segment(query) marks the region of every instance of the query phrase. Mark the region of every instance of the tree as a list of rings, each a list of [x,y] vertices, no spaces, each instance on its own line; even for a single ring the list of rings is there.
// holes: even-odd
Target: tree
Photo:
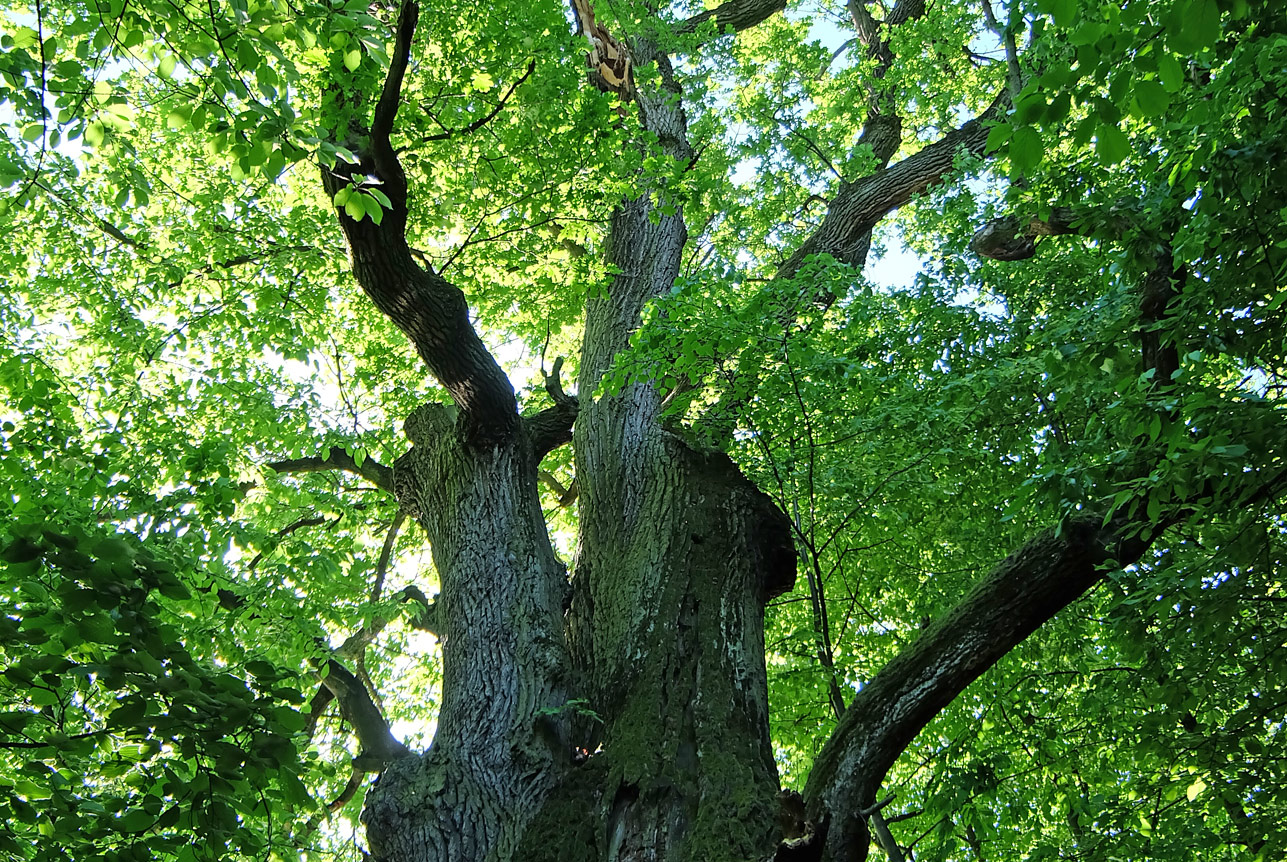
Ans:
[[[866,859],[873,844],[891,859],[1281,858],[1287,842],[1284,712],[1283,341],[1287,21],[1272,1],[788,2],[464,4],[38,0],[8,6],[0,91],[10,121],[0,151],[5,200],[4,417],[3,852],[24,859],[193,859],[366,852],[378,860]],[[866,263],[902,240],[924,261],[912,284],[875,284]],[[359,809],[366,851],[344,845]]]

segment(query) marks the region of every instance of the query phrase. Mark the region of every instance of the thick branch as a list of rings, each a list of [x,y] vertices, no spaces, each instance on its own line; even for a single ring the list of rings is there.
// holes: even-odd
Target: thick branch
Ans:
[[[687,19],[676,28],[677,32],[682,34],[692,32],[709,20],[714,19],[718,33],[722,34],[730,30],[738,32],[754,27],[786,7],[786,0],[728,0],[716,8],[704,11]]]
[[[508,438],[518,427],[517,403],[510,383],[473,328],[463,292],[437,274],[417,265],[405,237],[409,193],[406,178],[390,140],[418,15],[416,0],[403,0],[390,67],[366,137],[352,147],[360,158],[357,165],[341,162],[323,173],[323,185],[332,199],[343,190],[364,209],[356,220],[344,206],[336,209],[350,247],[352,266],[356,278],[373,302],[408,336],[434,376],[443,384],[463,413],[465,434],[474,443],[498,442]],[[376,201],[362,190],[375,184],[392,204],[380,213],[379,223],[370,215]]]
[[[1084,218],[1078,218],[1071,208],[1061,207],[1055,209],[1045,221],[1034,217],[1025,221],[1015,217],[1007,217],[992,219],[976,231],[970,243],[971,250],[983,257],[1001,261],[1013,261],[1029,259],[1036,254],[1036,238],[1047,236],[1077,234],[1089,234],[1089,222]]]
[[[1041,625],[1096,584],[1107,570],[1137,561],[1152,541],[1128,534],[1115,525],[1103,526],[1100,518],[1082,518],[1035,537],[1005,559],[950,612],[929,627],[914,644],[891,661],[858,694],[816,760],[804,792],[810,818],[825,825],[827,850],[836,862],[861,862],[868,855],[869,835],[861,811],[871,805],[884,775],[923,727],[975,679]]]
[[[338,447],[331,447],[325,457],[311,457],[270,462],[266,466],[278,473],[304,473],[339,470],[362,476],[377,487],[391,494],[394,493],[392,469],[367,457],[359,465],[351,454]]]
[[[858,143],[859,147],[870,146],[878,167],[883,169],[901,146],[903,130],[901,112],[883,81],[897,60],[889,43],[889,33],[901,24],[923,17],[925,10],[925,0],[900,0],[881,22],[875,21],[868,8],[872,0],[849,0],[847,6],[858,39],[863,45],[869,58],[875,62],[875,67],[867,85],[867,114]]]
[[[988,132],[987,121],[999,117],[1009,101],[1002,93],[985,112],[912,155],[874,174],[856,181],[843,183],[831,202],[822,223],[779,270],[778,278],[794,276],[807,256],[826,253],[843,262],[860,267],[864,263],[872,229],[888,214],[941,180],[951,169],[959,152],[983,155]]]
[[[410,754],[406,746],[395,738],[366,689],[355,676],[335,660],[328,660],[323,685],[334,695],[342,716],[353,729],[361,745],[361,752],[354,762],[355,767],[368,771],[376,771],[385,763]]]

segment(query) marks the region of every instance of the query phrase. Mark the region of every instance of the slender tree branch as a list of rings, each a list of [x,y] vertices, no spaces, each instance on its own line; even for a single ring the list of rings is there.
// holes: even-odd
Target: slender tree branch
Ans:
[[[510,98],[517,89],[533,72],[535,68],[535,60],[529,62],[526,70],[520,78],[514,82],[492,111],[479,119],[459,129],[449,129],[441,133],[421,138],[422,143],[445,140],[460,135],[469,134],[478,130],[495,118],[503,109]]]
[[[376,573],[369,600],[373,604],[380,600],[383,587],[392,555],[393,548],[400,530],[406,518],[406,510],[399,508],[386,534],[377,565]]]
[[[327,810],[333,814],[339,811],[354,797],[361,784],[362,778],[364,774],[363,770],[354,767],[348,781],[336,798],[327,805]]]
[[[981,5],[986,24],[1001,41],[1005,51],[1007,67],[1007,82],[1012,102],[1017,100],[1023,85],[1022,73],[1018,57],[1018,51],[1013,29],[1008,26],[1001,25],[996,17],[990,0],[980,0]]]
[[[299,519],[278,532],[273,540],[275,548],[277,542],[300,529],[313,526],[319,526],[327,523],[327,519],[320,516],[313,516]],[[262,560],[265,552],[258,552],[248,565],[248,570],[253,572]]]
[[[277,461],[268,463],[267,467],[278,473],[306,473],[339,470],[362,476],[377,487],[391,494],[394,493],[392,469],[368,457],[359,465],[350,453],[338,447],[332,447],[324,457],[310,457]]]

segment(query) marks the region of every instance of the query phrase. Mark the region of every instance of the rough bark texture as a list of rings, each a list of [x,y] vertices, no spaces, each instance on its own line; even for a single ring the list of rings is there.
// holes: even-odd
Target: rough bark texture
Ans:
[[[408,418],[405,430],[414,447],[394,465],[400,502],[415,515],[429,537],[442,588],[437,600],[438,630],[443,642],[443,693],[437,731],[430,751],[424,757],[400,759],[388,768],[368,795],[364,815],[372,856],[379,861],[510,859],[529,820],[572,756],[564,719],[557,712],[565,701],[564,676],[567,665],[562,635],[566,574],[550,547],[536,490],[536,464],[525,438],[484,451],[467,444],[450,409],[428,404]]]
[[[568,622],[569,642],[580,690],[602,721],[581,722],[579,742],[592,756],[554,795],[524,848],[524,858],[607,860],[749,859],[764,855],[775,844],[774,800],[778,782],[769,741],[762,621],[765,598],[791,586],[794,558],[787,519],[719,453],[699,453],[661,425],[658,392],[641,383],[583,405],[574,432],[580,492],[580,539]],[[624,348],[646,301],[669,289],[677,273],[687,235],[682,212],[652,220],[653,196],[624,201],[613,214],[608,257],[620,274],[588,306],[579,391],[592,393],[615,353]],[[662,73],[662,88],[636,94],[642,120],[672,159],[691,159],[684,119],[666,57],[636,44],[636,62],[655,62]],[[576,822],[574,839],[558,838]]]

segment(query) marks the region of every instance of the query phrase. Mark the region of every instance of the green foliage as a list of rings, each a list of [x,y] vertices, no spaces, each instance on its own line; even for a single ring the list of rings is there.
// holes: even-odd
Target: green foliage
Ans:
[[[646,380],[667,393],[668,426],[697,445],[725,448],[795,523],[801,585],[768,611],[774,741],[785,784],[798,787],[832,725],[831,686],[848,698],[1011,549],[1071,513],[1144,511],[1146,522],[1178,524],[1156,551],[1007,657],[920,735],[887,781],[896,836],[922,859],[1276,859],[1285,856],[1283,511],[1245,485],[1259,471],[1280,469],[1287,262],[1287,27],[1279,4],[1249,0],[1036,0],[996,12],[1019,40],[1023,82],[1008,116],[990,129],[986,162],[969,157],[877,234],[875,255],[907,243],[924,267],[891,285],[818,255],[787,280],[773,274],[816,226],[837,188],[875,169],[871,148],[859,142],[875,62],[855,45],[821,44],[842,3],[776,16],[737,37],[720,36],[677,65],[697,160],[679,165],[638,134],[636,111],[585,85],[584,49],[557,4],[461,4],[422,16],[395,137],[410,182],[410,246],[465,290],[478,326],[516,380],[525,408],[548,405],[535,370],[564,355],[574,373],[585,299],[612,289],[601,257],[611,208],[644,178],[667,189],[657,213],[684,212],[692,237],[681,276],[651,307],[604,389]],[[0,852],[17,859],[193,859],[346,852],[361,794],[328,821],[322,811],[346,783],[353,744],[337,721],[308,722],[318,660],[354,634],[384,625],[364,660],[402,739],[428,744],[436,707],[437,647],[401,618],[400,589],[435,583],[426,547],[410,527],[395,539],[388,571],[377,564],[395,509],[388,495],[356,476],[277,473],[265,465],[339,449],[389,465],[406,449],[397,426],[419,402],[444,399],[403,337],[368,304],[347,273],[334,210],[379,224],[392,203],[378,183],[360,180],[326,200],[316,173],[347,159],[387,68],[390,8],[362,3],[11,3],[0,19],[0,219],[7,241],[0,249],[0,609]],[[973,2],[945,2],[897,32],[883,93],[906,109],[904,157],[989,104],[1004,85],[1003,48]],[[1039,239],[1039,255],[1021,264],[978,260],[967,245],[982,220],[1002,214],[1046,218],[1056,206],[1087,213],[1082,235]],[[1140,363],[1138,285],[1166,253],[1187,277],[1164,327],[1181,360],[1175,379],[1157,382]],[[546,457],[545,506],[558,551],[573,556],[575,461],[566,446]],[[642,5],[619,4],[601,14],[644,28]],[[564,708],[593,719],[593,703]]]
[[[239,676],[186,646],[195,633],[192,618],[211,620],[210,601],[195,600],[176,566],[127,537],[55,532],[30,522],[10,525],[4,560],[4,665],[0,727],[8,754],[25,762],[0,780],[0,804],[9,828],[0,835],[0,847],[15,858],[81,858],[94,853],[120,858],[214,859],[229,855],[258,856],[274,847],[273,831],[290,822],[283,812],[307,812],[314,804],[303,783],[296,735],[307,719],[294,708],[305,699],[294,676],[263,660],[246,662]]]

